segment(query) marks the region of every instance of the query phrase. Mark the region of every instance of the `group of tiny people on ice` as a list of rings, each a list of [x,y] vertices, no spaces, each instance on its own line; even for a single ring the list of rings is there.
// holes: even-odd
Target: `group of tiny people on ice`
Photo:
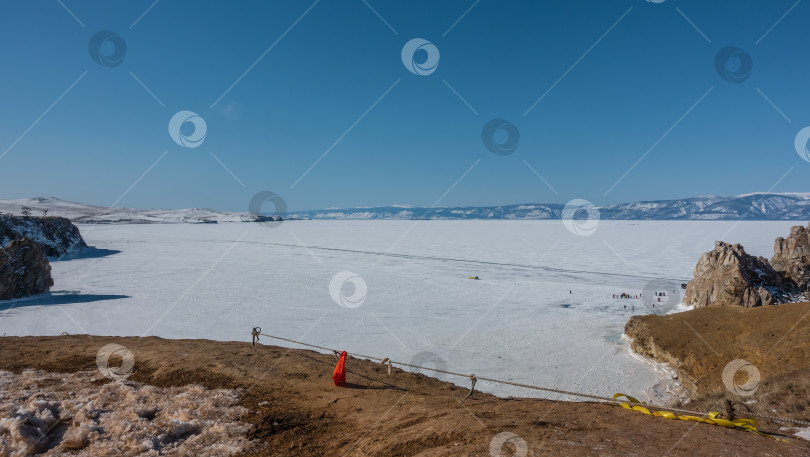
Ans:
[[[621,293],[619,294],[613,294],[613,299],[638,299],[642,298],[642,294],[637,294]],[[667,296],[666,292],[661,292],[657,291],[653,293],[657,300],[657,302],[661,302],[661,297],[665,297]],[[652,305],[653,309],[655,307],[655,303],[653,301]],[[632,309],[633,311],[636,305],[632,305]],[[626,310],[627,306],[625,303],[624,307]]]
[[[642,294],[636,294],[622,293],[620,294],[613,294],[613,299],[640,299],[642,296]],[[662,297],[667,297],[666,292],[655,292],[654,294],[658,302],[660,302]]]

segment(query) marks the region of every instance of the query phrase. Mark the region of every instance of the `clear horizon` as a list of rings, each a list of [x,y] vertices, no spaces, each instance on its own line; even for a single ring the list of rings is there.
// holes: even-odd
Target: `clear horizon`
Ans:
[[[267,190],[281,196],[289,211],[404,205],[419,207],[491,206],[584,199],[600,206],[627,202],[669,200],[709,195],[734,196],[760,189],[773,193],[803,192],[810,177],[809,116],[804,114],[804,77],[810,65],[795,55],[810,34],[804,25],[810,6],[793,0],[741,5],[737,2],[660,1],[501,3],[479,0],[394,4],[372,1],[340,4],[317,0],[232,5],[213,2],[156,2],[149,0],[112,5],[68,1],[9,3],[0,6],[1,49],[7,65],[0,79],[0,200],[45,195],[93,205],[167,209],[198,207],[243,212],[257,193]]]

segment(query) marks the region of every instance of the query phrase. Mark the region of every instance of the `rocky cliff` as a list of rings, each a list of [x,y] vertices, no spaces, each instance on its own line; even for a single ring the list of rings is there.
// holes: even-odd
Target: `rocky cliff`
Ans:
[[[705,253],[701,256],[694,270],[694,279],[688,283],[683,303],[695,306],[720,305],[730,305],[748,307],[774,304],[774,297],[769,287],[773,290],[783,281],[766,258],[752,256],[746,253],[742,245],[717,241],[714,250]]]
[[[11,241],[26,237],[41,245],[46,255],[52,257],[60,257],[73,250],[87,247],[77,227],[66,218],[58,217],[44,217],[0,215],[0,247],[8,245]]]
[[[679,357],[671,353],[666,347],[662,347],[659,343],[660,336],[656,329],[654,330],[650,328],[650,322],[648,318],[658,316],[632,316],[626,325],[624,331],[625,335],[631,339],[631,349],[636,353],[653,360],[663,363],[665,363],[677,373],[679,382],[692,394],[697,393],[697,386],[696,381],[687,370],[684,370],[684,363]]]
[[[782,272],[787,279],[795,283],[799,290],[805,293],[810,292],[810,223],[807,228],[800,226],[795,226],[791,228],[791,232],[787,239],[780,237],[775,240],[774,251],[774,255],[771,261],[774,268]]]
[[[743,359],[754,364],[762,376],[754,402],[747,403],[751,410],[763,414],[810,420],[810,397],[806,394],[810,381],[810,320],[806,318],[810,309],[810,303],[789,303],[784,305],[748,308],[733,306],[713,306],[697,308],[691,311],[661,316],[654,315],[634,316],[626,323],[625,334],[632,339],[632,351],[668,365],[678,373],[678,380],[689,391],[695,404],[687,409],[700,410],[717,410],[726,400],[745,401],[734,387],[741,383],[746,383],[747,377],[724,378],[723,372],[734,359]]]
[[[51,267],[47,257],[42,247],[28,238],[23,238],[18,240],[14,240],[7,246],[0,249],[0,300],[15,299],[46,292],[54,284],[51,274]]]
[[[694,279],[688,283],[684,299],[685,304],[699,307],[713,305],[751,307],[793,302],[809,299],[810,287],[810,228],[798,226],[792,228],[790,236],[786,239],[779,237],[775,243],[775,253],[771,261],[763,257],[755,257],[747,254],[741,245],[717,241],[714,249],[701,255],[694,271]]]

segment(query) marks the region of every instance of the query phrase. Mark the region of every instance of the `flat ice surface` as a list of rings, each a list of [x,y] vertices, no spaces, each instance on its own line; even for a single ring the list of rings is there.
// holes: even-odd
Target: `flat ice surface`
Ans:
[[[258,325],[266,333],[358,353],[441,367],[457,372],[606,396],[618,392],[642,397],[663,376],[651,365],[630,355],[628,342],[620,337],[631,314],[664,313],[674,306],[649,308],[639,300],[615,300],[613,293],[639,293],[655,278],[671,279],[677,286],[691,278],[697,259],[719,239],[743,244],[749,253],[771,257],[774,237],[787,235],[792,222],[664,221],[602,221],[593,236],[572,235],[560,221],[475,221],[287,221],[272,229],[259,223],[79,226],[89,246],[121,252],[52,262],[55,285],[50,296],[0,304],[0,335],[54,335],[70,333],[250,341],[250,329]],[[342,270],[358,274],[368,286],[364,302],[355,308],[339,306],[330,296],[329,281]],[[537,396],[539,392],[480,381],[477,388],[500,395]],[[352,298],[358,290],[349,282],[336,295]],[[262,343],[297,347],[289,343],[263,338]],[[445,379],[467,387],[467,379],[449,376]]]

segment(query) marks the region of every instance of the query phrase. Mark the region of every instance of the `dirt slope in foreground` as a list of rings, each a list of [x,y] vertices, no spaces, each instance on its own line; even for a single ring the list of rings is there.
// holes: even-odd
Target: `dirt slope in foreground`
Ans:
[[[394,369],[392,376],[380,365],[354,359],[347,361],[349,385],[335,388],[330,379],[335,357],[308,351],[236,342],[126,338],[77,335],[56,337],[0,337],[0,369],[18,372],[28,367],[61,373],[95,369],[98,349],[111,342],[127,347],[135,357],[135,370],[129,380],[161,387],[197,383],[207,387],[242,389],[240,404],[252,412],[243,419],[255,425],[249,436],[257,441],[257,449],[249,455],[262,456],[391,456],[490,455],[490,442],[500,432],[512,432],[526,441],[529,456],[647,456],[658,455],[723,456],[751,455],[764,456],[810,456],[810,443],[796,438],[785,444],[747,432],[698,423],[649,417],[614,406],[590,403],[557,402],[532,399],[503,399],[479,393],[472,399],[462,402],[467,390],[431,378]],[[503,455],[510,455],[511,443],[503,447]]]
[[[794,303],[774,306],[747,308],[732,306],[711,306],[666,316],[634,316],[627,324],[625,333],[633,339],[633,350],[643,355],[670,364],[679,374],[680,380],[690,391],[693,399],[701,408],[717,408],[728,400],[735,402],[734,408],[742,416],[747,408],[757,413],[810,421],[810,303]],[[746,360],[753,368],[731,369],[725,383],[723,379],[724,368],[736,360]],[[759,381],[747,378],[752,369],[759,375]]]

